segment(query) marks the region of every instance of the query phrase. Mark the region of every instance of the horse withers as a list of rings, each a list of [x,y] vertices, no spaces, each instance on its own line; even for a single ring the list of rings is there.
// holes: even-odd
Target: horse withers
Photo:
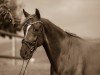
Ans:
[[[95,42],[87,40],[84,39],[78,36],[68,32],[66,32],[48,20],[49,19],[41,18],[40,12],[37,8],[35,14],[31,15],[24,10],[23,11],[24,14],[26,18],[22,26],[23,26],[24,34],[24,39],[22,41],[22,46],[20,52],[21,57],[25,60],[31,59],[31,58],[33,54],[35,50],[36,52],[36,48],[42,45],[43,46],[50,61],[51,67],[50,74],[53,75],[100,75],[100,58],[99,60],[100,54],[100,44],[99,42]]]

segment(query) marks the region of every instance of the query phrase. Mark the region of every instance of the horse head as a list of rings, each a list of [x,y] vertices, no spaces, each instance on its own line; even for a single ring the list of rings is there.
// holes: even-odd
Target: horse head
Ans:
[[[42,45],[43,43],[43,39],[44,41],[43,36],[43,21],[42,23],[40,13],[38,9],[36,9],[35,14],[31,15],[28,13],[23,9],[24,16],[26,17],[25,21],[24,21],[22,26],[23,26],[24,35],[24,39],[22,41],[22,46],[20,52],[21,57],[25,60],[30,59],[32,57],[33,53],[36,49],[38,47]]]

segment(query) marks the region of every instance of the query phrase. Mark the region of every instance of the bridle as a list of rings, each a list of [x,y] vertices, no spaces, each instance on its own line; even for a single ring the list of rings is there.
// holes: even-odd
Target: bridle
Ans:
[[[37,37],[35,41],[34,42],[34,43],[26,41],[25,39],[22,40],[22,44],[24,44],[29,48],[29,52],[30,51],[33,53],[37,47],[39,35],[37,35]],[[33,25],[39,23],[41,23],[43,28],[43,22],[41,21],[37,21],[30,24],[32,24]],[[27,63],[24,70],[23,75],[25,74],[25,71],[28,65],[30,59],[28,59]],[[24,61],[23,59],[23,64],[21,69],[19,75],[21,75],[22,70],[24,65]],[[30,47],[31,44],[31,49]],[[43,29],[42,28],[42,30],[43,30]]]
[[[39,36],[38,34],[37,37],[35,41],[33,42],[29,42],[24,39],[22,40],[22,44],[24,44],[31,50],[28,50],[32,52],[37,48],[37,44],[39,43],[37,43]],[[35,25],[33,24],[41,23],[42,25],[42,29],[43,27],[43,22],[41,21],[37,21],[30,24],[31,25]],[[30,47],[31,45],[31,49]],[[41,30],[41,32],[42,32],[42,31]]]

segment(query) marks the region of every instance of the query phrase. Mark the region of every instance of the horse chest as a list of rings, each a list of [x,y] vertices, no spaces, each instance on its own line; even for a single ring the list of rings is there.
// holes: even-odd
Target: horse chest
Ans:
[[[61,55],[59,58],[57,66],[58,66],[58,71],[60,75],[82,75],[83,64],[83,60],[81,56],[77,56],[77,57],[72,56],[69,54],[67,55]]]

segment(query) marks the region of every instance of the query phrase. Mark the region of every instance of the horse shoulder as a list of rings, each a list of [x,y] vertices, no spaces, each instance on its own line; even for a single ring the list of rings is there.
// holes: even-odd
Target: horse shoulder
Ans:
[[[65,47],[63,47],[60,55],[59,58],[58,62],[59,62],[58,70],[61,74],[61,75],[65,74],[65,75],[70,74],[74,75],[72,74],[78,75],[82,75],[83,61],[82,55],[80,49],[81,51],[80,41],[79,43],[78,39],[74,39],[73,38],[69,39],[71,40],[71,45],[68,49],[69,44],[68,46],[68,43],[65,43],[69,41],[67,40],[65,40],[63,46]]]

